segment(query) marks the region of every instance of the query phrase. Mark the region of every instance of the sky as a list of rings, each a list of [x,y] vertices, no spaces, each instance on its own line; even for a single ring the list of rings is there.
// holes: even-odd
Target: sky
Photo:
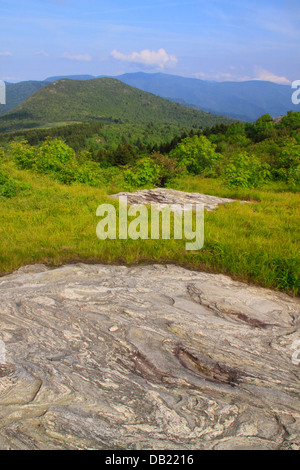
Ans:
[[[50,76],[83,74],[115,76],[140,71],[152,73],[159,72],[206,80],[227,81],[264,80],[287,84],[300,79],[300,0],[84,0],[0,0],[0,79],[13,82],[25,80],[43,80]]]

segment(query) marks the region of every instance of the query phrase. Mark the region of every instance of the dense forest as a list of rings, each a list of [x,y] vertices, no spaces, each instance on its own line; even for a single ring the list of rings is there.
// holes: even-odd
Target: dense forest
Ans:
[[[268,181],[283,181],[293,190],[299,183],[300,143],[300,112],[290,112],[277,123],[267,114],[258,119],[255,123],[218,124],[210,128],[185,130],[181,135],[174,135],[176,129],[171,126],[157,126],[152,123],[138,126],[113,122],[96,123],[86,123],[49,129],[40,129],[8,135],[2,134],[2,146],[16,162],[19,167],[29,169],[39,173],[47,173],[65,183],[76,181],[94,185],[111,177],[120,179],[126,188],[131,189],[147,185],[164,186],[180,175],[189,174],[222,179],[226,185],[240,187],[258,187]]]

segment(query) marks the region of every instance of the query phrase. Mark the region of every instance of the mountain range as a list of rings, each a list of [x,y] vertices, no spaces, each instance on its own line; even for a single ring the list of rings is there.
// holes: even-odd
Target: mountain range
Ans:
[[[7,132],[38,127],[46,127],[70,123],[109,120],[140,124],[154,123],[159,124],[174,125],[182,127],[194,128],[208,127],[218,123],[231,123],[232,119],[216,115],[209,114],[202,111],[188,108],[150,93],[135,88],[113,78],[100,78],[89,80],[78,80],[62,79],[52,82],[46,82],[45,86],[35,92],[19,105],[0,117],[0,132]]]
[[[121,75],[118,79],[130,85],[177,102],[196,106],[204,111],[222,115],[241,120],[253,122],[262,115],[268,113],[273,117],[284,115],[289,111],[295,111],[300,109],[291,102],[292,90],[290,86],[284,85],[279,85],[272,82],[260,81],[228,82],[215,82],[158,73],[158,74],[137,73]]]
[[[262,115],[268,113],[274,118],[285,114],[289,111],[299,111],[299,106],[293,105],[291,100],[292,90],[289,85],[280,85],[272,82],[260,81],[228,82],[215,82],[161,73],[149,73],[137,72],[113,77],[128,85],[178,103],[185,106],[211,113],[252,122]],[[42,81],[30,81],[13,84],[7,83],[7,106],[0,105],[0,115],[5,113],[21,103],[35,91],[45,87],[49,83],[62,79],[68,79],[86,81],[98,78],[103,78],[103,76],[95,77],[91,75],[75,75],[73,76],[63,76],[49,77]]]

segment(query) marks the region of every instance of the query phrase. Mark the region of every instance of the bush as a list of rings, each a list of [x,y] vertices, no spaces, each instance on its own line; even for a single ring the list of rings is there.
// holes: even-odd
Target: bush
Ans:
[[[251,139],[252,141],[257,143],[269,138],[276,138],[275,123],[270,115],[271,114],[266,114],[257,119],[257,120],[254,124],[248,123],[245,126],[247,137]]]
[[[254,188],[259,187],[262,183],[270,178],[270,166],[267,164],[262,164],[258,158],[252,155],[248,155],[246,152],[242,152],[230,157],[225,166],[222,173],[223,179],[227,186],[231,187]]]
[[[35,148],[30,146],[26,140],[19,141],[10,143],[9,148],[10,153],[13,155],[14,159],[19,167],[23,169],[31,169],[35,168],[37,156]]]
[[[21,190],[30,189],[30,185],[23,184],[19,184],[14,178],[12,178],[0,168],[0,197],[11,198],[17,195]]]
[[[73,175],[73,181],[75,181],[83,184],[87,184],[91,186],[96,186],[99,182],[100,179],[101,181],[101,174],[99,166],[97,163],[91,161],[87,161],[82,164],[77,166]]]
[[[158,167],[159,171],[158,172],[158,186],[163,187],[180,173],[182,173],[183,169],[178,167],[177,161],[167,156],[160,153],[154,151],[151,156],[154,165]]]
[[[125,180],[130,186],[134,187],[139,187],[149,185],[157,186],[159,182],[160,174],[160,169],[159,165],[155,164],[151,158],[147,157],[138,161],[136,165],[132,168],[126,169],[124,175]]]
[[[211,143],[209,139],[202,135],[194,135],[196,136],[186,138],[179,143],[174,150],[170,152],[169,156],[177,160],[179,167],[185,169],[190,173],[197,175],[202,174],[209,176],[217,176],[219,163],[221,159],[221,155],[215,152],[216,146]]]
[[[18,166],[23,169],[29,169],[43,174],[47,174],[65,184],[70,184],[73,182],[77,182],[94,186],[98,183],[101,178],[100,168],[98,164],[90,160],[91,156],[88,152],[83,152],[77,157],[75,151],[62,141],[58,139],[54,140],[47,140],[38,147],[32,147],[25,141],[10,143],[10,150],[13,155]]]
[[[273,177],[276,179],[282,180],[286,182],[291,186],[295,186],[296,184],[300,182],[300,146],[296,139],[292,138],[284,139],[282,146],[274,159],[272,166],[273,166],[272,173]]]
[[[0,196],[8,198],[12,198],[12,197],[16,196],[20,189],[19,185],[12,179],[7,179],[7,181],[3,184],[0,183]],[[1,174],[0,176],[1,178]]]
[[[278,128],[283,128],[291,130],[299,129],[300,127],[300,113],[299,111],[293,112],[289,111],[286,116],[283,117],[278,125]]]

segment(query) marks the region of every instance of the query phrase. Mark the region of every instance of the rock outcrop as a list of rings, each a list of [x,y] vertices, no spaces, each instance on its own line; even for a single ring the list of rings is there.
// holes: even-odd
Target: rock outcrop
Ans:
[[[237,201],[229,198],[225,198],[198,193],[191,193],[164,188],[155,188],[148,190],[139,190],[133,193],[129,192],[122,192],[110,196],[117,199],[122,196],[126,196],[128,204],[157,204],[162,208],[165,206],[175,204],[179,205],[183,207],[186,203],[195,206],[195,204],[203,204],[205,209],[209,211],[216,209],[218,205],[235,202]],[[242,204],[250,201],[240,201]]]
[[[28,266],[0,279],[0,339],[5,347],[0,366],[0,449],[190,449],[300,449],[300,368],[297,362],[295,346],[300,339],[300,315],[299,300],[286,295],[236,282],[225,276],[195,272],[171,265],[131,267],[77,264],[51,270],[42,265]]]

